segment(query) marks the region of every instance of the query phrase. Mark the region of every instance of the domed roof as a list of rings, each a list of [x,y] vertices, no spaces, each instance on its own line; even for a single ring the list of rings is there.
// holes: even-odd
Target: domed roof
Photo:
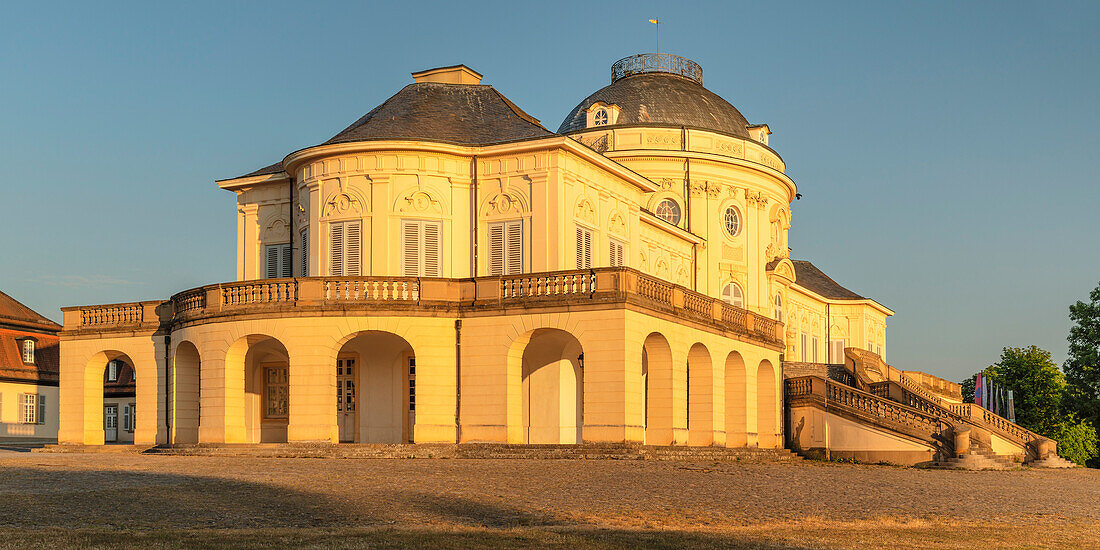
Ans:
[[[698,128],[749,139],[747,120],[735,107],[721,97],[701,85],[701,68],[689,60],[667,54],[644,54],[623,59],[613,65],[613,82],[589,96],[572,110],[557,131],[563,134],[587,129],[587,110],[596,102],[617,105],[620,110],[617,120],[610,126],[643,125]]]

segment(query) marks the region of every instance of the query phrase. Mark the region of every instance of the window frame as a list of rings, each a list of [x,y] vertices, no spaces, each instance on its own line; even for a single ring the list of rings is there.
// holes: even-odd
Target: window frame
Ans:
[[[592,269],[595,263],[593,245],[596,240],[596,231],[590,227],[579,223],[575,223],[576,228],[575,233],[575,265],[577,270]]]
[[[107,369],[107,382],[118,382],[121,372],[122,368],[119,368],[120,363],[117,359],[113,359],[108,362]]]
[[[264,390],[263,399],[262,418],[266,420],[289,420],[289,366],[278,364],[262,364]],[[280,396],[285,400],[286,408],[285,412],[271,412],[273,402],[278,409]],[[280,372],[280,378],[272,382],[272,371]],[[273,396],[272,389],[284,389],[282,393],[276,392]]]
[[[665,222],[678,227],[680,222],[682,219],[682,208],[676,200],[670,197],[667,197],[660,200],[654,208],[654,215]],[[674,214],[675,221],[666,218],[661,212],[662,206],[671,205],[669,212],[670,214]]]
[[[609,124],[609,116],[606,108],[600,108],[594,113],[593,118],[593,126],[605,126]]]
[[[23,338],[20,344],[21,357],[25,365],[30,365],[35,364],[36,358],[36,341],[32,338]],[[29,360],[28,357],[28,347],[29,349]]]
[[[726,303],[738,308],[745,309],[745,301],[744,292],[740,285],[735,281],[730,280],[723,288],[721,294],[721,299]],[[736,289],[738,293],[737,298],[740,303],[734,303],[732,289]],[[728,289],[730,292],[726,293]]]
[[[403,277],[442,277],[444,270],[442,265],[443,247],[443,222],[435,219],[417,219],[408,218],[400,220],[400,268]],[[424,230],[429,227],[434,227],[436,240],[434,254],[435,268],[433,274],[429,269],[428,231]],[[410,227],[415,227],[417,240],[415,252],[416,260],[415,269],[411,270],[409,262],[411,258],[408,241]]]
[[[609,245],[608,249],[609,255],[609,259],[608,263],[610,267],[626,267],[626,250],[627,250],[625,241],[614,238],[608,238]]]
[[[38,420],[39,412],[39,405],[38,394],[34,393],[22,393],[20,396],[20,423],[25,424],[39,424]]]
[[[773,301],[773,318],[778,322],[783,323],[783,302],[781,294],[777,293]]]
[[[489,249],[488,264],[488,275],[493,276],[504,276],[515,275],[524,273],[527,257],[525,227],[522,218],[511,219],[488,222],[487,230]]]
[[[723,210],[722,219],[722,223],[724,232],[727,237],[734,238],[738,237],[741,233],[743,229],[743,218],[739,208],[735,205],[730,204]],[[735,231],[731,232],[729,226],[729,216],[732,211],[736,219],[736,226]]]

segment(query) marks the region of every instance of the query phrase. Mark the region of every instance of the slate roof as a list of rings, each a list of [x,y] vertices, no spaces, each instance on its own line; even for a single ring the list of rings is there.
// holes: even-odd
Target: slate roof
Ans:
[[[324,145],[375,139],[402,139],[436,141],[472,146],[494,144],[555,135],[489,85],[465,85],[422,82],[409,85],[326,142]]]
[[[733,105],[692,79],[669,73],[642,73],[622,78],[603,88],[589,96],[572,110],[559,127],[558,132],[563,134],[587,129],[586,110],[597,101],[618,105],[621,111],[614,126],[643,124],[655,126],[686,127],[709,130],[749,139],[747,120]]]
[[[810,262],[805,260],[792,260],[795,270],[796,284],[814,292],[828,299],[845,300],[862,300],[866,298],[840,285]]]
[[[526,113],[490,85],[447,84],[422,82],[410,84],[321,145],[384,139],[431,141],[473,146],[488,145],[556,135],[541,125],[538,120]],[[279,162],[239,177],[248,177],[283,172],[283,163]]]

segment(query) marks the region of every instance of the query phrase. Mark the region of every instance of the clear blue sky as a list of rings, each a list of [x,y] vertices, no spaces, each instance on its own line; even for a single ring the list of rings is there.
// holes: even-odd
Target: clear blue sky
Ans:
[[[0,31],[0,288],[51,318],[60,319],[59,306],[166,298],[179,290],[234,278],[235,196],[214,187],[213,180],[242,174],[281,159],[287,152],[324,141],[411,81],[410,71],[464,62],[552,130],[578,101],[607,83],[615,59],[653,49],[652,16],[662,19],[661,48],[701,62],[706,86],[736,105],[751,122],[771,125],[773,142],[805,197],[793,205],[793,256],[811,260],[841,283],[896,310],[888,329],[888,360],[901,368],[925,370],[957,380],[996,360],[1003,346],[1038,345],[1065,359],[1068,307],[1100,282],[1100,7],[1098,3],[801,3],[797,4],[644,2],[622,3],[453,3],[346,4],[201,2],[72,4],[19,2],[5,6]]]

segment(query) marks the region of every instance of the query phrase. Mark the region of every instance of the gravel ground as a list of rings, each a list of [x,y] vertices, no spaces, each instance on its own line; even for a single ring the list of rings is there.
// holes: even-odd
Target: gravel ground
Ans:
[[[1070,531],[1084,535],[1072,540],[1100,544],[1100,470],[945,471],[807,462],[788,464],[689,463],[652,461],[574,460],[381,460],[271,459],[90,454],[0,453],[0,530],[76,529],[142,531],[212,529],[267,529],[406,528],[447,530],[536,528],[670,530],[716,533],[764,525],[1009,525],[1036,533]]]

